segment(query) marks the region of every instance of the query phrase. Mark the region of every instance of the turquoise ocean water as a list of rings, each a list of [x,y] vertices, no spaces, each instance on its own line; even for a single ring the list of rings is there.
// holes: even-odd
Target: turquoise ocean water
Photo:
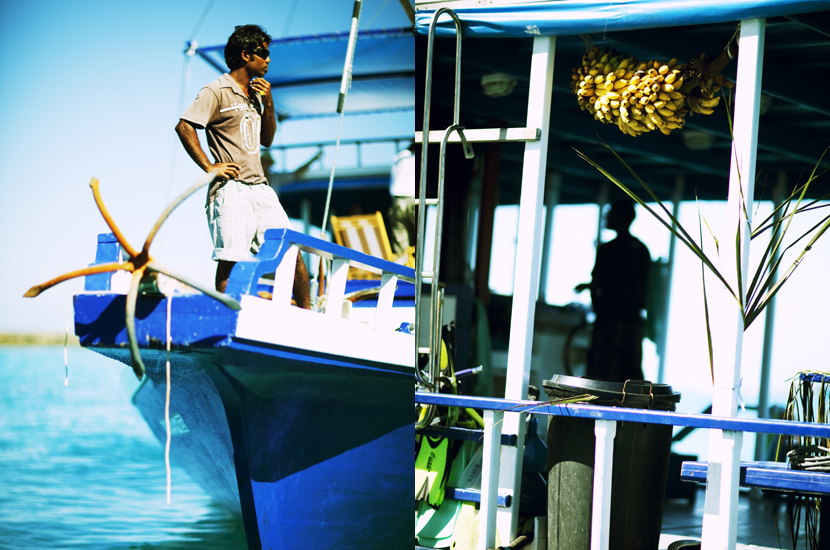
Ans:
[[[63,346],[33,346],[29,347],[0,347],[0,544],[0,549],[26,550],[31,549],[189,549],[212,550],[246,548],[242,522],[217,504],[174,463],[172,469],[172,504],[166,503],[166,477],[163,448],[129,400],[133,383],[125,366],[80,347],[69,347],[69,386],[64,385]]]

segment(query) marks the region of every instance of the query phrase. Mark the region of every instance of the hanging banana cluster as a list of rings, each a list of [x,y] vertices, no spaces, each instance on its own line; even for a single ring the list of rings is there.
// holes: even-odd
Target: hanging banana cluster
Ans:
[[[703,51],[699,57],[695,58],[686,65],[687,80],[696,84],[687,95],[686,100],[692,113],[712,114],[720,99],[713,96],[723,87],[733,88],[735,84],[725,79],[719,72],[727,62],[722,55],[718,59],[713,59]]]
[[[594,118],[606,124],[615,124],[625,134],[638,136],[645,132],[656,130],[668,135],[672,130],[683,127],[685,115],[690,111],[710,115],[720,98],[712,97],[711,86],[707,88],[707,96],[689,94],[690,90],[684,89],[684,79],[692,74],[685,65],[678,66],[676,58],[664,63],[657,61],[640,61],[615,50],[606,48],[602,50],[597,46],[583,55],[582,66],[573,68],[571,88],[578,97],[580,108],[592,114]],[[691,88],[699,91],[696,80]]]

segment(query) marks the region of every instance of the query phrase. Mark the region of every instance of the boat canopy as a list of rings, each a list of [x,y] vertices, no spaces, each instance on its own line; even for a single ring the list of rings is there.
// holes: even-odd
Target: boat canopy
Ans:
[[[826,0],[632,0],[619,1],[597,0],[565,0],[561,1],[454,9],[462,23],[465,36],[502,37],[564,36],[655,28],[741,21],[748,19],[795,15],[828,9]],[[416,14],[416,31],[427,35],[430,23],[436,10],[419,10]],[[455,27],[449,16],[441,18],[436,27],[436,35],[455,36]]]
[[[266,77],[271,84],[277,112],[281,117],[295,119],[337,116],[336,109],[349,35],[347,31],[275,39],[270,46],[272,69]],[[414,38],[410,28],[360,30],[356,46],[351,87],[348,97],[347,115],[414,110],[415,83],[414,78]],[[197,48],[195,52],[220,72],[228,72],[224,60],[224,45]]]

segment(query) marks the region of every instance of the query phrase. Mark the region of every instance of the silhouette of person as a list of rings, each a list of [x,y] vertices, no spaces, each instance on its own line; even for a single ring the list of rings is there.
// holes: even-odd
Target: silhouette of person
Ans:
[[[645,325],[643,314],[646,304],[647,279],[651,260],[647,247],[639,240],[630,234],[629,228],[635,217],[634,205],[630,200],[622,199],[613,202],[606,215],[605,226],[617,233],[616,238],[598,247],[591,282],[576,286],[577,293],[590,288],[592,305],[595,316],[591,346],[588,356],[587,377],[612,382],[623,382],[627,380],[642,380],[642,343]]]

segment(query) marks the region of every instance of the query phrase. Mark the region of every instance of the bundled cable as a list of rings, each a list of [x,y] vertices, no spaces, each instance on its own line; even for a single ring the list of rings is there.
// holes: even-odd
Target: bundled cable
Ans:
[[[830,472],[830,449],[816,445],[810,445],[791,450],[787,453],[788,463],[792,469],[822,472]]]

